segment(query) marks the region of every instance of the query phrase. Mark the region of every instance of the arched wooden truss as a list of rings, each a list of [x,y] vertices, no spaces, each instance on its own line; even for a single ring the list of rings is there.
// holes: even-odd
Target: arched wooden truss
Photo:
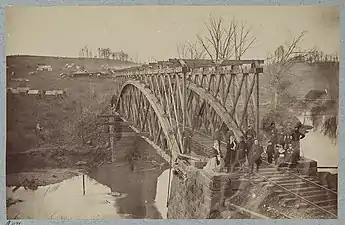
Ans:
[[[148,137],[155,145],[159,146],[163,153],[173,160],[176,158],[181,151],[174,135],[174,131],[167,119],[166,115],[160,102],[150,89],[146,87],[143,82],[136,80],[127,80],[122,87],[117,101],[116,108],[117,112],[124,116],[128,122],[140,131],[148,133]]]
[[[121,91],[118,96],[117,111],[140,130],[149,132],[152,140],[163,149],[167,149],[163,140],[167,140],[168,149],[172,149],[177,154],[186,152],[183,146],[185,131],[190,130],[199,132],[212,136],[216,129],[222,129],[226,128],[234,131],[237,138],[244,133],[248,122],[252,124],[258,128],[258,90],[258,83],[259,73],[263,71],[253,63],[250,64],[249,68],[242,65],[237,60],[237,64],[225,67],[215,69],[214,67],[201,69],[197,69],[187,72],[181,67],[173,69],[154,69],[137,71],[135,72],[127,71],[116,74],[116,82],[118,86],[122,86]]]

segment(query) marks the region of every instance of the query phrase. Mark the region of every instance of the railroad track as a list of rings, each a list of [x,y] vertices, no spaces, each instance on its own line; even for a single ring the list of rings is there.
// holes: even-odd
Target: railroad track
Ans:
[[[262,168],[251,177],[252,181],[271,186],[273,191],[284,205],[292,205],[296,206],[300,209],[306,208],[310,209],[314,209],[325,214],[329,219],[337,219],[337,192],[322,185],[320,183],[315,177],[304,175],[302,175],[292,172],[287,168],[283,168],[279,171],[273,166]],[[264,163],[269,165],[265,160]]]
[[[263,185],[267,185],[272,188],[273,191],[279,199],[284,205],[293,205],[294,207],[298,206],[298,209],[302,209],[315,210],[323,214],[330,219],[337,219],[337,210],[338,206],[337,201],[337,191],[329,188],[321,184],[319,180],[315,177],[304,175],[302,175],[292,171],[288,168],[281,168],[278,172],[276,166],[265,161],[263,161],[263,168],[260,168],[258,172],[251,176],[249,180],[250,182],[259,183]],[[213,143],[212,138],[200,133],[194,133],[192,140],[193,150],[196,149],[196,152],[203,152],[213,147]],[[226,147],[223,142],[220,149],[225,153]]]

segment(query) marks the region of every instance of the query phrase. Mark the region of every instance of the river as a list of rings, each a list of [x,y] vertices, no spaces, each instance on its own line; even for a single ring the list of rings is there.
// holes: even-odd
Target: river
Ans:
[[[162,219],[166,218],[167,210],[166,204],[167,196],[167,185],[169,170],[165,170],[158,178],[157,189],[154,199],[139,197],[136,195],[132,196],[133,192],[126,193],[112,192],[110,188],[85,175],[85,195],[83,195],[83,175],[81,175],[65,180],[60,183],[39,187],[36,191],[26,190],[22,187],[13,192],[13,187],[6,187],[7,198],[21,201],[7,208],[7,214],[9,219],[19,218],[22,219],[113,219],[136,218],[149,218]],[[134,185],[132,189],[136,189],[138,193],[145,193],[145,190],[140,190],[141,186]],[[142,196],[150,196],[145,194]]]
[[[8,219],[118,219],[162,219],[166,218],[167,210],[167,200],[169,173],[170,170],[153,148],[143,140],[141,138],[139,141],[141,156],[147,156],[135,161],[134,167],[124,159],[119,160],[114,163],[104,165],[88,174],[84,175],[85,183],[85,195],[83,195],[83,175],[79,175],[63,181],[59,183],[38,187],[36,191],[26,190],[22,187],[13,192],[14,187],[6,187],[7,199],[11,199],[18,202],[7,208],[7,213]],[[120,158],[122,154],[118,154]]]
[[[338,144],[329,138],[325,136],[319,131],[312,131],[307,134],[305,138],[301,140],[301,149],[305,157],[317,161],[319,167],[338,167]],[[319,169],[319,171],[327,171],[333,173],[338,173],[337,169]]]

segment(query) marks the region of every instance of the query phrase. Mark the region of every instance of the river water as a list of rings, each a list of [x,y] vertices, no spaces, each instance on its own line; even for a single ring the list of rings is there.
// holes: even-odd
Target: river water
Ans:
[[[301,150],[306,158],[312,159],[317,161],[319,167],[337,167],[339,162],[338,157],[338,149],[339,147],[337,142],[324,135],[318,130],[311,130],[307,133],[305,138],[301,140]],[[313,122],[310,116],[299,116],[298,119],[306,125],[313,126]],[[327,171],[332,173],[336,173],[339,171],[336,169],[319,169],[320,172]]]
[[[134,191],[122,192],[114,192],[108,187],[85,175],[85,195],[83,195],[83,175],[81,175],[65,180],[60,183],[39,187],[36,191],[26,190],[22,187],[13,192],[13,187],[6,187],[7,198],[21,201],[7,208],[7,215],[9,219],[19,218],[22,219],[113,219],[136,218],[147,218],[162,219],[166,218],[167,210],[167,189],[169,170],[165,170],[157,179],[157,190],[152,196],[149,184],[146,188],[141,185],[134,185],[130,188],[137,191],[136,195]]]
[[[18,202],[7,208],[7,213],[8,219],[119,219],[162,219],[166,218],[167,212],[167,200],[169,173],[170,170],[167,165],[151,146],[141,139],[138,144],[142,159],[136,160],[134,166],[124,159],[119,151],[119,159],[114,163],[104,165],[88,174],[84,175],[85,181],[85,195],[83,195],[83,175],[76,176],[58,183],[45,186],[40,186],[36,191],[26,190],[22,187],[13,192],[14,187],[6,187],[7,199],[11,199]]]
[[[305,157],[317,161],[319,167],[338,167],[338,144],[329,138],[325,136],[319,131],[313,131],[308,133],[305,138],[301,140],[301,149]],[[338,173],[337,169],[319,169],[319,171],[327,171],[333,173]]]

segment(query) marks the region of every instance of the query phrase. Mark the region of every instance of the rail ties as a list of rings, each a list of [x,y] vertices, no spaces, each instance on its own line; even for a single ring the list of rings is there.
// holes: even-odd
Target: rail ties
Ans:
[[[295,202],[300,202],[299,207],[303,207],[314,208],[321,212],[325,213],[333,218],[337,218],[337,192],[327,188],[320,184],[315,178],[308,176],[301,176],[298,174],[293,173],[286,168],[282,168],[285,170],[278,171],[272,166],[268,168],[264,168],[258,172],[252,177],[254,182],[263,182],[269,184],[273,186],[273,191],[277,193],[277,196],[283,203],[288,204]]]

